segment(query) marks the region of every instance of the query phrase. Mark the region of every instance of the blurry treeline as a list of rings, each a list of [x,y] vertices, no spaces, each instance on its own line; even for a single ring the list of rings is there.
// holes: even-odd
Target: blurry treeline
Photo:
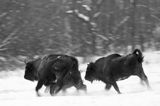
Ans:
[[[0,0],[0,61],[8,61],[13,64],[16,63],[15,60],[21,56],[31,56],[47,54],[52,53],[60,53],[72,55],[77,56],[85,57],[93,55],[102,55],[107,53],[111,51],[120,51],[126,53],[130,50],[132,50],[137,47],[144,51],[149,48],[156,50],[160,50],[160,0]],[[4,66],[4,64],[9,64],[6,62],[1,62],[0,66]]]

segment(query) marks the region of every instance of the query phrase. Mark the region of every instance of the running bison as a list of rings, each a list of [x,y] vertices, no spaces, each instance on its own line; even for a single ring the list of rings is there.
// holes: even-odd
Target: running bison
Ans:
[[[65,89],[71,86],[75,86],[77,89],[81,89],[86,90],[86,85],[84,85],[82,80],[81,77],[80,73],[78,69],[78,63],[77,59],[71,56],[63,55],[47,55],[42,58],[34,59],[28,62],[26,62],[25,73],[24,78],[31,81],[38,81],[37,85],[35,90],[36,90],[37,95],[40,96],[39,92],[38,92],[40,88],[44,85],[46,86],[50,86],[50,91],[51,95],[58,93],[61,89]],[[79,77],[74,77],[77,76]],[[67,85],[68,87],[66,87]]]
[[[143,56],[140,50],[139,49],[135,49],[133,53],[126,56],[122,56],[118,54],[112,54],[106,57],[103,57],[95,61],[95,63],[92,63],[88,64],[86,72],[85,79],[91,82],[93,82],[95,80],[99,80],[105,83],[106,85],[106,90],[108,90],[113,86],[116,91],[120,94],[121,93],[117,84],[116,81],[121,80],[123,80],[131,76],[131,75],[135,75],[139,77],[143,83],[143,80],[148,87],[149,89],[149,84],[148,79],[144,72],[142,65],[143,60]]]

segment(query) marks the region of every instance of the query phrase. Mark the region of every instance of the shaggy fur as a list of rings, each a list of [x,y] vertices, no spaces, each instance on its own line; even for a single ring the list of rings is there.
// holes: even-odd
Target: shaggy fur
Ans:
[[[51,95],[58,93],[63,87],[67,86],[68,82],[70,85],[70,86],[74,86],[77,84],[73,82],[79,81],[83,81],[82,80],[80,75],[79,73],[77,78],[73,77],[78,75],[74,73],[78,73],[79,72],[78,67],[78,62],[76,58],[70,56],[64,55],[47,55],[47,56],[30,61],[26,63],[25,72],[24,78],[31,81],[38,81],[37,85],[35,90],[36,90],[37,95],[40,96],[39,92],[38,92],[40,88],[44,85],[46,86],[50,86],[50,91]],[[81,85],[82,86],[86,87],[82,82]],[[70,79],[72,80],[67,80]],[[69,79],[66,79],[67,78]]]
[[[113,86],[118,93],[121,93],[117,84],[116,81],[123,80],[131,76],[131,75],[135,75],[139,77],[141,80],[145,82],[148,87],[149,87],[149,84],[148,79],[143,70],[142,64],[143,60],[143,56],[140,50],[139,49],[135,49],[132,53],[126,56],[122,56],[118,54],[112,54],[106,57],[103,57],[95,61],[95,63],[91,62],[93,63],[88,64],[88,66],[86,72],[85,79],[91,82],[93,82],[95,80],[99,80],[105,83],[106,85],[106,89],[108,90]]]

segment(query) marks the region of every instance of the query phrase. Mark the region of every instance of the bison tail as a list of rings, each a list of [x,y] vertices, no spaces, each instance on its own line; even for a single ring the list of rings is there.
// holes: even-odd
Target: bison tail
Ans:
[[[143,62],[143,58],[144,58],[142,53],[139,49],[135,49],[133,52],[133,55],[134,53],[137,57],[139,62],[142,63]]]

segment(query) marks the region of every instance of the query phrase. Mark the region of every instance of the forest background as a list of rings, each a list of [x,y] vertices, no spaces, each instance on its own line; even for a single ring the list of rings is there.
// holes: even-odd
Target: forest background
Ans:
[[[160,0],[0,0],[0,70],[4,70],[9,68],[13,69],[25,63],[20,62],[25,57],[31,57],[43,55],[52,53],[53,54],[59,53],[66,54],[79,57],[88,58],[92,56],[101,56],[111,52],[122,53],[126,54],[137,48],[141,49],[142,51],[151,50],[160,50]]]

